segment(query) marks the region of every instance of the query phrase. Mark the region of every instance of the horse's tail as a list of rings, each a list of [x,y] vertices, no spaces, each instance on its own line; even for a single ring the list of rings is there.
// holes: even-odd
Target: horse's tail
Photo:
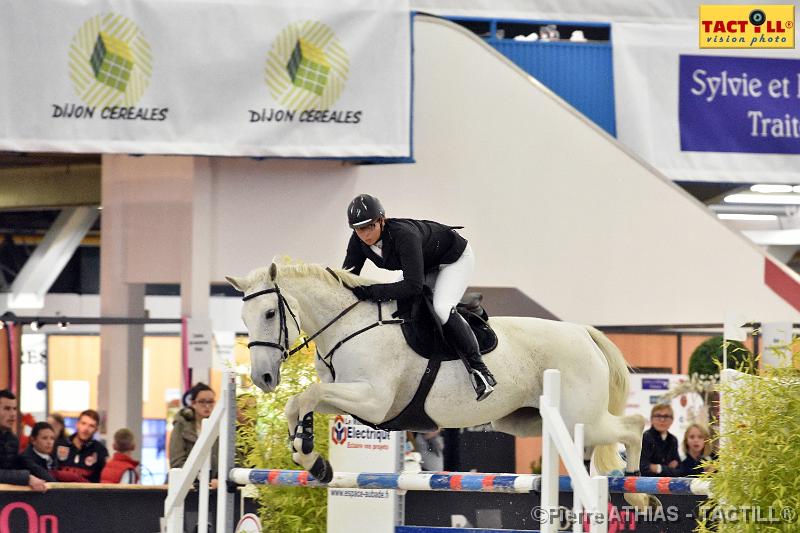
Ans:
[[[618,416],[623,415],[629,392],[629,372],[627,363],[618,347],[605,335],[594,327],[585,326],[592,339],[601,350],[607,361],[609,368],[609,395],[608,410],[610,414]],[[624,463],[618,453],[616,442],[615,444],[599,445],[595,448],[594,455],[595,465],[598,472],[607,473],[624,468]]]

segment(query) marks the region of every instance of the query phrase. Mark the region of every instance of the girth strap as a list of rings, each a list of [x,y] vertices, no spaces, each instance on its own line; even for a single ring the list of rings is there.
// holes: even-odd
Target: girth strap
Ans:
[[[375,429],[380,429],[390,431],[399,430],[420,431],[418,432],[438,430],[438,425],[429,416],[425,410],[425,402],[438,374],[441,364],[441,360],[436,358],[430,358],[422,376],[416,392],[410,401],[397,416],[387,421],[377,424],[355,417],[360,422]]]

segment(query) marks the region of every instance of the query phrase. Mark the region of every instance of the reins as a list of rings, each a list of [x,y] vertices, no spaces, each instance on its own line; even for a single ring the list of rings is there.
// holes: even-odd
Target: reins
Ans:
[[[355,337],[375,327],[385,325],[391,325],[393,324],[400,325],[404,323],[404,319],[397,319],[383,320],[382,315],[382,306],[381,302],[377,302],[378,308],[378,321],[367,326],[349,335],[340,341],[324,356],[320,355],[319,350],[317,350],[317,357],[330,371],[333,379],[335,380],[336,376],[335,370],[333,366],[333,355],[343,344]],[[361,302],[357,301],[348,310]]]
[[[306,336],[304,342],[289,350],[288,328],[286,317],[287,309],[291,316],[299,333],[300,327],[297,318],[276,283],[274,288],[261,290],[244,296],[242,300],[247,301],[263,295],[274,293],[278,296],[279,322],[279,335],[277,343],[268,341],[252,341],[247,344],[248,349],[254,346],[263,346],[277,349],[281,351],[282,361],[306,347],[313,340],[357,306],[361,300],[355,302],[347,307],[310,337]],[[332,359],[335,352],[345,343],[355,337],[377,326],[398,324],[404,324],[404,319],[383,319],[381,302],[378,302],[378,321],[362,328],[339,341],[326,355],[322,356],[317,348],[316,357],[329,369],[335,381],[335,372]],[[346,288],[352,289],[329,267],[325,269]]]

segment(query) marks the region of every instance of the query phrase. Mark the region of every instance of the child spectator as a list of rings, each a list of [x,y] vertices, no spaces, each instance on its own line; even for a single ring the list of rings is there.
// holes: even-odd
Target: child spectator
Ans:
[[[644,432],[642,446],[640,466],[642,476],[668,476],[673,477],[681,475],[679,468],[680,464],[680,457],[678,453],[678,442],[676,437],[668,431],[673,422],[674,414],[671,406],[667,404],[655,404],[651,411],[651,428]]]
[[[108,451],[102,443],[93,439],[99,424],[99,415],[96,411],[89,409],[80,413],[76,426],[76,431],[66,443],[56,445],[56,458],[58,462],[58,471],[77,475],[89,482],[96,483],[100,482],[100,475],[108,456]]]
[[[699,476],[704,470],[701,465],[703,461],[709,460],[711,454],[708,430],[700,424],[694,423],[687,428],[683,439],[683,450],[686,457],[681,463],[680,467],[681,475],[686,476]]]
[[[130,429],[122,428],[114,433],[113,448],[115,452],[112,457],[106,464],[101,473],[101,483],[135,484],[139,484],[139,474],[138,469],[139,463],[127,454],[136,449],[135,438]]]
[[[57,481],[54,475],[56,464],[52,454],[54,449],[55,433],[50,425],[46,422],[38,422],[33,425],[29,439],[29,444],[22,454],[22,457],[29,471],[37,477],[49,482]]]

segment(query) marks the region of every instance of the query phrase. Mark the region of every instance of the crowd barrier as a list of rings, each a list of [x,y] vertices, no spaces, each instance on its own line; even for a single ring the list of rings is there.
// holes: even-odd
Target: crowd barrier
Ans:
[[[159,531],[159,521],[167,491],[167,485],[150,486],[83,483],[47,483],[48,489],[45,493],[31,491],[28,487],[0,484],[0,533],[32,532],[43,533],[58,533],[107,531],[117,533],[146,533]],[[194,491],[186,501],[187,526],[193,527],[196,521],[197,509],[197,499]]]

